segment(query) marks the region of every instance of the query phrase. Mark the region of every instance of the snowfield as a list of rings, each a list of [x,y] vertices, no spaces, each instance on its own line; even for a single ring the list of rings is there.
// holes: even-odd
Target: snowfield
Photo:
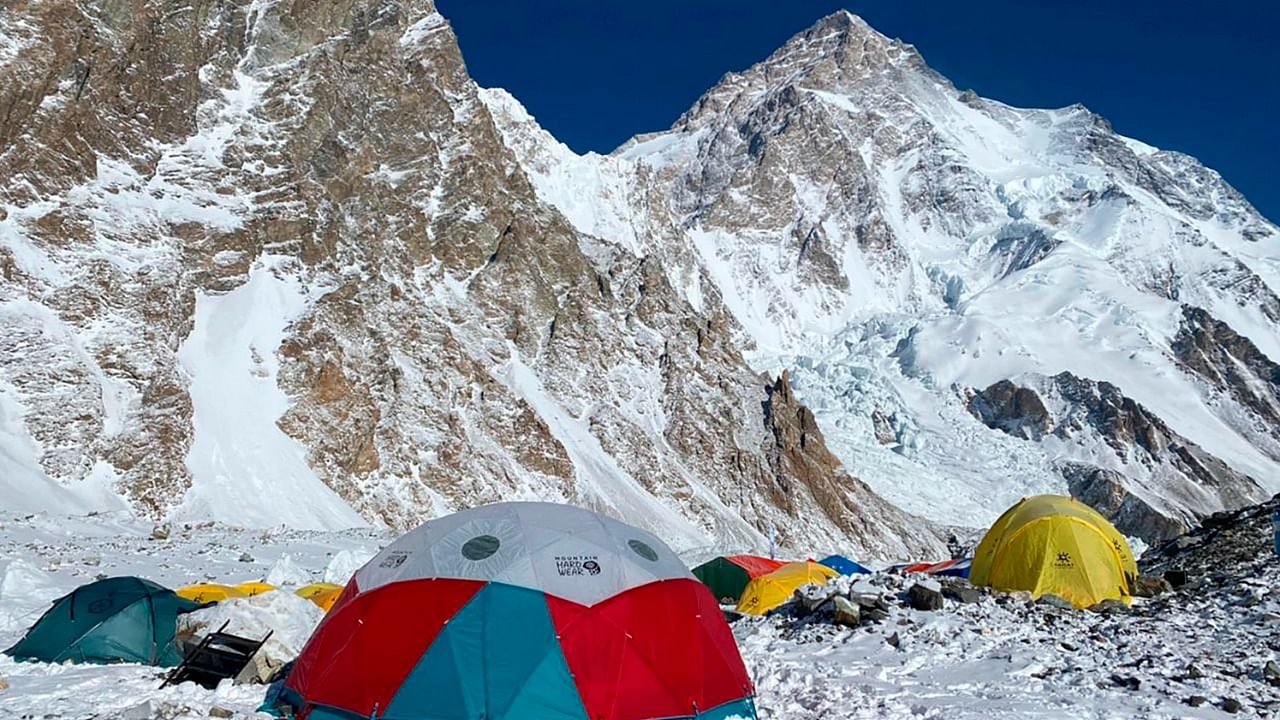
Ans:
[[[744,618],[733,625],[747,664],[757,684],[760,718],[772,720],[844,720],[856,718],[1227,718],[1219,704],[1227,697],[1243,703],[1242,717],[1267,717],[1267,704],[1280,709],[1280,689],[1265,685],[1260,668],[1280,651],[1280,566],[1260,557],[1255,576],[1199,597],[1181,593],[1136,603],[1133,614],[1103,616],[990,598],[969,606],[949,602],[943,612],[918,612],[894,603],[884,624],[847,629],[809,620],[780,617]],[[211,523],[173,527],[169,539],[152,539],[152,525],[114,514],[80,518],[5,514],[0,525],[0,646],[12,645],[55,598],[100,575],[139,574],[172,587],[199,581],[235,582],[265,579],[288,587],[323,580],[342,581],[392,537],[383,531],[249,530]],[[19,663],[0,656],[0,676],[10,687],[0,691],[0,718],[90,719],[207,718],[216,707],[238,718],[256,717],[264,686],[225,684],[212,692],[189,683],[159,690],[163,671],[142,665],[83,666]],[[275,627],[278,648],[299,648],[320,615],[286,600],[259,596],[201,612],[208,623],[232,619],[232,629],[255,635]],[[854,589],[892,591],[896,578],[878,576],[875,581],[859,580]],[[1199,708],[1184,703],[1196,694],[1206,699]]]

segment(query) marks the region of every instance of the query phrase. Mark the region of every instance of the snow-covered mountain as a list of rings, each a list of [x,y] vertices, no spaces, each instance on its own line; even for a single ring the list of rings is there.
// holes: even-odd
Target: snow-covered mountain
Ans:
[[[795,399],[785,374],[753,370],[740,352],[733,317],[718,300],[690,301],[672,285],[661,261],[577,230],[537,195],[468,76],[450,27],[428,0],[284,3],[244,0],[177,7],[157,0],[43,0],[5,9],[0,26],[0,342],[0,501],[7,510],[74,512],[123,508],[157,517],[330,529],[368,523],[401,528],[474,503],[516,498],[572,500],[651,528],[680,549],[830,546],[881,557],[933,555],[942,547],[934,525],[896,509],[846,472],[826,447],[812,412]]]
[[[1280,233],[1217,175],[1193,159],[1120,136],[1100,117],[1079,106],[1047,111],[1014,108],[958,90],[927,66],[915,48],[880,34],[843,11],[824,19],[753,68],[726,76],[666,132],[637,137],[609,156],[577,156],[541,129],[512,96],[495,89],[482,94],[541,199],[560,209],[578,230],[660,263],[671,285],[695,308],[722,301],[751,365],[766,373],[789,367],[798,397],[811,407],[839,460],[882,495],[904,509],[947,523],[981,526],[1023,494],[1067,491],[1093,502],[1129,532],[1153,540],[1175,534],[1205,513],[1263,498],[1280,488],[1280,299]]]
[[[428,0],[233,1],[177,7],[156,0],[22,2],[0,20],[0,500],[8,510],[71,512],[123,508],[158,517],[323,529],[369,523],[401,528],[462,506],[509,498],[569,499],[650,527],[678,548],[834,547],[875,558],[941,555],[939,524],[979,526],[1026,492],[1074,490],[1144,537],[1163,537],[1198,515],[1278,489],[1280,234],[1217,176],[1191,159],[1119,137],[1087,110],[1023,111],[956,91],[913,51],[843,12],[823,20],[748,72],[728,75],[667,132],[637,138],[609,156],[577,156],[544,132],[509,94],[474,86],[447,23]]]

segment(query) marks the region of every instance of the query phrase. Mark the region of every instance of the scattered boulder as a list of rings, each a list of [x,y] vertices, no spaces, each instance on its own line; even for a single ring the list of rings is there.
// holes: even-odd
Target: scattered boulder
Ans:
[[[1280,687],[1280,665],[1272,659],[1265,664],[1262,672],[1264,680],[1270,685],[1274,687]]]
[[[828,585],[808,584],[794,590],[793,597],[806,614],[815,612],[839,592],[835,587]]]
[[[239,562],[244,563],[250,563],[254,562],[253,556],[247,552],[243,552],[239,558]]]
[[[209,716],[213,718],[231,718],[235,715],[232,710],[216,705],[210,708],[209,712]]]
[[[1087,608],[1093,612],[1102,614],[1121,613],[1129,612],[1129,606],[1122,601],[1114,599],[1107,599]]]
[[[1231,714],[1235,714],[1239,712],[1243,709],[1242,703],[1237,699],[1228,697],[1222,700],[1221,707],[1224,711]]]
[[[1118,687],[1123,687],[1129,690],[1134,691],[1140,690],[1141,682],[1139,678],[1131,676],[1112,675],[1111,680],[1112,684]]]
[[[858,627],[861,623],[861,606],[842,596],[837,595],[833,598],[834,616],[834,624],[847,627]]]
[[[1207,702],[1207,697],[1200,695],[1192,695],[1184,701],[1188,706],[1195,707],[1199,707]]]
[[[9,688],[9,686],[7,682],[3,676],[0,676],[0,693]]]
[[[901,644],[901,639],[897,631],[893,633],[893,634],[885,638],[886,642],[891,646],[895,648],[900,648]]]
[[[964,604],[972,604],[979,603],[984,595],[980,591],[966,584],[949,583],[943,585],[941,592],[945,598]]]
[[[1163,577],[1169,584],[1173,588],[1178,588],[1187,584],[1188,578],[1186,571],[1179,569],[1172,569],[1164,572]]]
[[[944,602],[942,593],[937,589],[931,588],[918,582],[910,588],[907,593],[909,602],[912,608],[922,611],[935,611],[943,609]]]
[[[171,528],[168,523],[155,525],[151,533],[151,539],[161,541],[169,539],[171,532]]]
[[[1137,597],[1150,598],[1172,590],[1173,586],[1169,581],[1162,577],[1140,576],[1134,582],[1131,590],[1133,595]]]

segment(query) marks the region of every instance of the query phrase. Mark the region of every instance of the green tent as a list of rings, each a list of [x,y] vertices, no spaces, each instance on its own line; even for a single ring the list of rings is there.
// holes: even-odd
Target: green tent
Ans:
[[[717,600],[736,603],[750,580],[779,568],[783,563],[772,559],[749,555],[734,555],[717,557],[692,569],[694,575],[710,589]]]
[[[93,663],[129,662],[174,667],[182,661],[174,641],[178,615],[199,608],[200,604],[179,597],[171,591],[152,582],[134,577],[118,577],[103,580],[86,585],[59,599],[28,631],[25,637],[4,653],[17,659],[59,663],[67,661]]]

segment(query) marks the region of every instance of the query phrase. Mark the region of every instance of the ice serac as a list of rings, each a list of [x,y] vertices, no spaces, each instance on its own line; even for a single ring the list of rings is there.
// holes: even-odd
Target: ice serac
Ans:
[[[574,501],[647,527],[681,548],[830,547],[874,557],[934,556],[943,550],[932,524],[907,518],[850,477],[827,453],[812,422],[787,431],[805,412],[797,399],[771,404],[771,379],[744,359],[733,315],[712,282],[695,298],[686,285],[703,271],[691,261],[681,269],[642,250],[649,234],[613,214],[636,200],[608,171],[549,205],[528,178],[573,158],[551,144],[543,169],[523,167],[463,64],[451,27],[427,0],[196,3],[48,1],[12,7],[0,60],[0,212],[0,447],[22,486],[48,489],[47,510],[80,511],[122,495],[137,511],[156,516],[323,528],[368,523],[404,528],[454,509],[514,498]]]
[[[657,262],[673,288],[694,307],[713,301],[728,309],[728,328],[753,368],[769,373],[788,368],[796,397],[810,407],[830,449],[849,471],[895,505],[940,522],[982,526],[1024,494],[1076,491],[1147,539],[1167,538],[1208,513],[1260,499],[1280,488],[1274,368],[1280,354],[1280,232],[1217,174],[1192,158],[1121,136],[1102,118],[1079,105],[1053,110],[1019,109],[960,90],[931,69],[914,47],[879,34],[854,15],[840,12],[823,19],[755,66],[726,76],[666,131],[636,137],[608,156],[576,155],[542,131],[515,99],[498,90],[481,94],[541,199],[559,208],[580,231]],[[1097,412],[1115,401],[1169,443],[1153,454],[1119,422],[1102,421]],[[1002,392],[1010,415],[986,419],[968,411],[975,393]],[[1064,418],[1089,419],[1065,437],[1048,429]],[[1062,394],[1060,377],[1080,392]]]

